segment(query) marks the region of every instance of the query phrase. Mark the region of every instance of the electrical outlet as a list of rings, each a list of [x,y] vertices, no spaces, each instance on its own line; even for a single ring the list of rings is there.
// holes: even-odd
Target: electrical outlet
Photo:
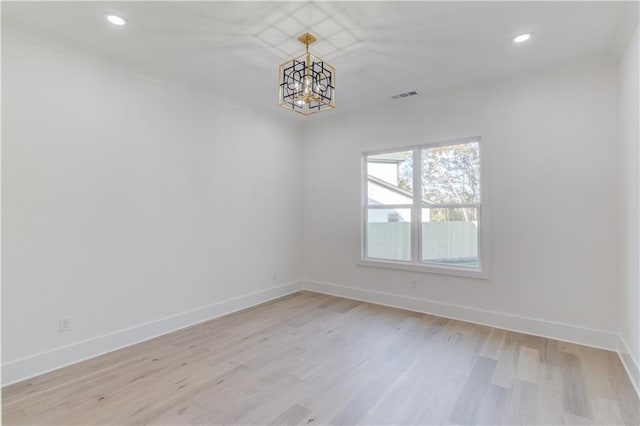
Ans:
[[[278,276],[277,272],[273,272],[272,276],[272,280],[275,282],[276,280],[277,282]]]
[[[67,332],[71,330],[71,318],[63,318],[59,320],[59,331],[60,333]]]
[[[411,280],[410,285],[411,288],[414,289],[416,288],[416,280]]]

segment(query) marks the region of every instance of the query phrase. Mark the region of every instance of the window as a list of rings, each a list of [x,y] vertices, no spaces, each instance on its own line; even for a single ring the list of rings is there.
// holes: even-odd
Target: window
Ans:
[[[479,137],[450,142],[425,145],[399,150],[363,154],[364,168],[362,262],[367,265],[382,266],[483,278],[488,276],[486,265],[488,248],[481,235],[487,231],[482,219],[480,145]]]

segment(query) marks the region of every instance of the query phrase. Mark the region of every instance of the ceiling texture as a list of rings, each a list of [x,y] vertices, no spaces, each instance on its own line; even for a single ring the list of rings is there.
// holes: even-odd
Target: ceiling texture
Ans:
[[[618,55],[638,22],[638,2],[323,2],[92,2],[4,2],[2,6],[2,28],[45,41],[147,77],[192,89],[262,110],[277,111],[278,65],[305,50],[295,38],[308,30],[320,39],[309,49],[336,68],[336,110],[324,114],[334,114],[388,102],[403,102],[390,99],[392,95],[416,90],[422,97],[514,77],[520,73],[599,54]],[[109,11],[127,18],[129,24],[120,28],[109,24],[103,17]],[[529,42],[514,46],[510,38],[526,31],[534,34]],[[277,113],[296,115],[283,109]]]

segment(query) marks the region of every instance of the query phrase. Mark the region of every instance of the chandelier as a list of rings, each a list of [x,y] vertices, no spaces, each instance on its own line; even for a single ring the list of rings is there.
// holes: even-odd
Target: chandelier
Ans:
[[[309,45],[317,41],[316,37],[309,33],[305,33],[298,37],[299,41],[306,46],[306,53],[281,64],[279,68],[279,104],[283,107],[305,115],[311,114],[335,107],[335,68],[309,52]]]

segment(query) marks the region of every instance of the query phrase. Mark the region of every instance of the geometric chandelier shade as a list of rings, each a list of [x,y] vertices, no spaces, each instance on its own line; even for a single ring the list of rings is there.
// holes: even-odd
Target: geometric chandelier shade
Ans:
[[[279,68],[279,104],[283,107],[302,114],[307,115],[330,109],[335,107],[335,68],[309,52],[308,46],[318,39],[309,33],[298,36],[298,40],[306,46],[306,53],[281,64]]]

